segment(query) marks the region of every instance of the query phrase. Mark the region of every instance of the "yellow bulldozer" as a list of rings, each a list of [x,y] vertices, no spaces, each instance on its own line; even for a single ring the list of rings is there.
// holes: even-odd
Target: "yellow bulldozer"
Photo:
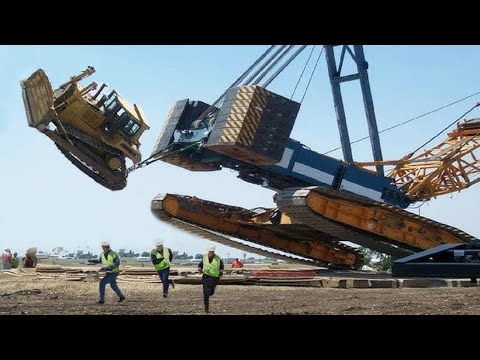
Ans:
[[[120,190],[126,187],[128,173],[126,165],[126,158],[130,159],[134,164],[141,162],[140,144],[139,140],[144,131],[150,128],[142,109],[136,104],[132,105],[114,90],[104,93],[107,84],[102,84],[97,90],[98,84],[93,82],[83,88],[79,82],[95,72],[94,67],[89,67],[55,90],[54,91],[47,76],[42,69],[35,71],[28,79],[21,81],[22,93],[29,126],[34,127],[52,140],[65,157],[83,172],[105,187],[111,190]]]

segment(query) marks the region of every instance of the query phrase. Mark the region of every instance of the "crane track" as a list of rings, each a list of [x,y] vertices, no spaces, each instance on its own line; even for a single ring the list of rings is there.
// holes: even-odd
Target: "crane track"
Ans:
[[[442,230],[449,233],[466,243],[479,240],[477,238],[459,229],[419,215],[417,215],[392,205],[367,199],[348,196],[347,194],[336,192],[330,189],[325,189],[317,188],[316,191],[323,193],[332,198],[349,201],[355,203],[366,206],[377,206],[387,210],[393,213],[407,217],[413,220],[421,222],[428,225]]]
[[[265,250],[260,249],[238,242],[227,237],[233,237],[233,235],[217,231],[217,230],[201,226],[187,220],[173,217],[163,209],[162,202],[165,197],[163,195],[159,195],[152,200],[151,207],[152,212],[158,219],[176,227],[182,230],[201,237],[207,238],[210,240],[227,246],[259,255],[277,259],[307,265],[326,266],[329,264],[314,258],[308,258],[311,260],[305,260],[279,254]],[[250,242],[262,246],[267,246],[249,238],[235,236],[236,238]],[[267,247],[284,252],[292,253],[283,249],[270,246]],[[309,257],[302,254],[292,254],[307,258]],[[175,195],[175,197],[179,197],[181,195]]]
[[[448,233],[466,243],[476,239],[476,238],[456,228],[409,212],[391,205],[367,199],[352,196],[329,189],[317,187],[308,187],[306,188],[294,188],[283,191],[275,195],[275,201],[280,211],[290,216],[296,221],[320,230],[345,240],[354,239],[359,245],[367,247],[380,252],[394,256],[406,256],[412,253],[412,251],[420,251],[425,249],[410,247],[405,244],[405,248],[398,247],[398,242],[392,244],[394,241],[384,236],[366,232],[366,230],[360,230],[328,219],[316,213],[306,205],[306,199],[311,192],[315,192],[331,199],[349,202],[360,206],[369,207],[377,207],[399,216],[406,217],[416,222],[420,222],[427,226],[442,230]]]
[[[176,199],[180,202],[184,204],[183,208],[191,208],[194,210],[198,206],[208,207],[221,210],[214,214],[215,216],[226,215],[236,213],[242,213],[246,215],[253,216],[258,215],[253,211],[230,205],[227,205],[188,196],[175,195]],[[330,238],[326,241],[322,241],[347,252],[356,253],[358,257],[360,254],[352,247]],[[252,224],[247,221],[248,225],[261,229],[264,227],[259,224]],[[251,240],[245,239],[245,240],[256,243],[263,246],[272,247],[269,245],[265,245],[260,242],[256,242]],[[275,249],[289,253],[291,252],[278,247]],[[302,254],[297,253],[298,256],[309,257]],[[219,232],[214,229],[211,230]],[[311,259],[318,261],[318,259]],[[309,238],[308,241],[312,241]]]
[[[318,230],[326,233],[343,241],[349,241],[354,242],[360,245],[385,254],[397,257],[403,257],[412,254],[411,251],[399,248],[384,242],[377,236],[371,236],[337,223],[321,216],[313,212],[306,204],[306,198],[310,192],[309,188],[293,188],[281,192],[275,195],[275,201],[280,211],[286,214],[296,222],[306,225]]]

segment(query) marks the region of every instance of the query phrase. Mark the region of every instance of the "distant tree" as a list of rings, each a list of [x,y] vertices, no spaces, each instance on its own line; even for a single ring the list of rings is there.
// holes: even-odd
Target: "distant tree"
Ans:
[[[392,264],[395,259],[388,255],[378,252],[365,248],[361,248],[359,252],[363,255],[360,260],[360,266],[366,265],[371,266],[383,272],[391,272]],[[377,260],[374,263],[373,260]]]
[[[380,260],[377,265],[377,267],[380,271],[387,272],[391,272],[392,268],[393,260],[392,256],[389,256],[384,254],[380,254],[379,259],[380,257]]]
[[[195,259],[202,259],[203,257],[203,255],[201,254],[196,254],[195,257]]]
[[[377,253],[374,251],[367,248],[362,248],[359,250],[361,254],[359,265],[360,268],[365,265],[370,266],[371,264],[372,259],[378,257],[379,253]]]
[[[133,257],[140,256],[132,250],[129,250],[128,255],[128,257]]]
[[[59,246],[55,247],[53,250],[52,248],[52,253],[57,254],[58,254],[64,251],[64,247]]]
[[[149,257],[150,255],[150,253],[146,251],[142,252],[141,256],[144,257]]]
[[[120,257],[126,257],[125,249],[119,249],[118,254]]]
[[[83,251],[79,250],[78,252],[77,250],[76,257],[78,259],[88,259],[96,257],[93,253],[89,251],[89,252],[85,254]]]
[[[183,252],[183,253],[179,255],[178,252],[172,252],[174,258],[179,260],[183,260],[188,259],[190,258],[188,254],[189,253]]]

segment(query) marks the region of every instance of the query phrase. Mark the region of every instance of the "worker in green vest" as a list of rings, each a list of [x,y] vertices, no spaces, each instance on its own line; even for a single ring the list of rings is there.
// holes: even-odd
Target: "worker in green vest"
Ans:
[[[110,249],[110,244],[108,241],[104,241],[101,243],[103,252],[99,256],[99,260],[104,266],[99,270],[106,271],[106,275],[100,282],[99,289],[100,297],[99,304],[104,304],[105,296],[105,289],[107,284],[110,284],[112,290],[116,293],[119,298],[118,302],[121,302],[125,300],[125,297],[122,293],[117,284],[116,279],[119,273],[120,258],[117,253]]]
[[[163,240],[157,240],[155,244],[156,248],[151,251],[151,260],[162,282],[163,288],[163,297],[167,299],[169,286],[170,284],[174,290],[175,286],[173,279],[169,279],[170,265],[172,261],[173,257],[172,250],[168,248],[163,246]]]
[[[11,260],[11,264],[12,268],[18,268],[19,262],[19,260],[17,256],[17,252],[15,252],[12,257]]]
[[[216,287],[218,285],[220,277],[223,275],[224,265],[222,260],[219,256],[215,254],[215,245],[210,245],[207,249],[208,252],[204,256],[198,267],[200,273],[203,273],[202,279],[204,300],[204,308],[206,313],[209,313],[209,297],[213,295]]]

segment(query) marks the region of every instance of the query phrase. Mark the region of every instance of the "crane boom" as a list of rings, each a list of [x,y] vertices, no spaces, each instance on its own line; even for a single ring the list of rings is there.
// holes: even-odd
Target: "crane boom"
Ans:
[[[480,166],[480,159],[477,151],[480,147],[480,119],[471,119],[458,124],[454,131],[449,132],[446,140],[414,157],[409,155],[397,161],[355,163],[355,165],[363,167],[382,165],[395,165],[394,169],[389,172],[387,176],[394,179],[395,185],[414,201],[425,201],[435,197],[463,190],[479,182]]]

